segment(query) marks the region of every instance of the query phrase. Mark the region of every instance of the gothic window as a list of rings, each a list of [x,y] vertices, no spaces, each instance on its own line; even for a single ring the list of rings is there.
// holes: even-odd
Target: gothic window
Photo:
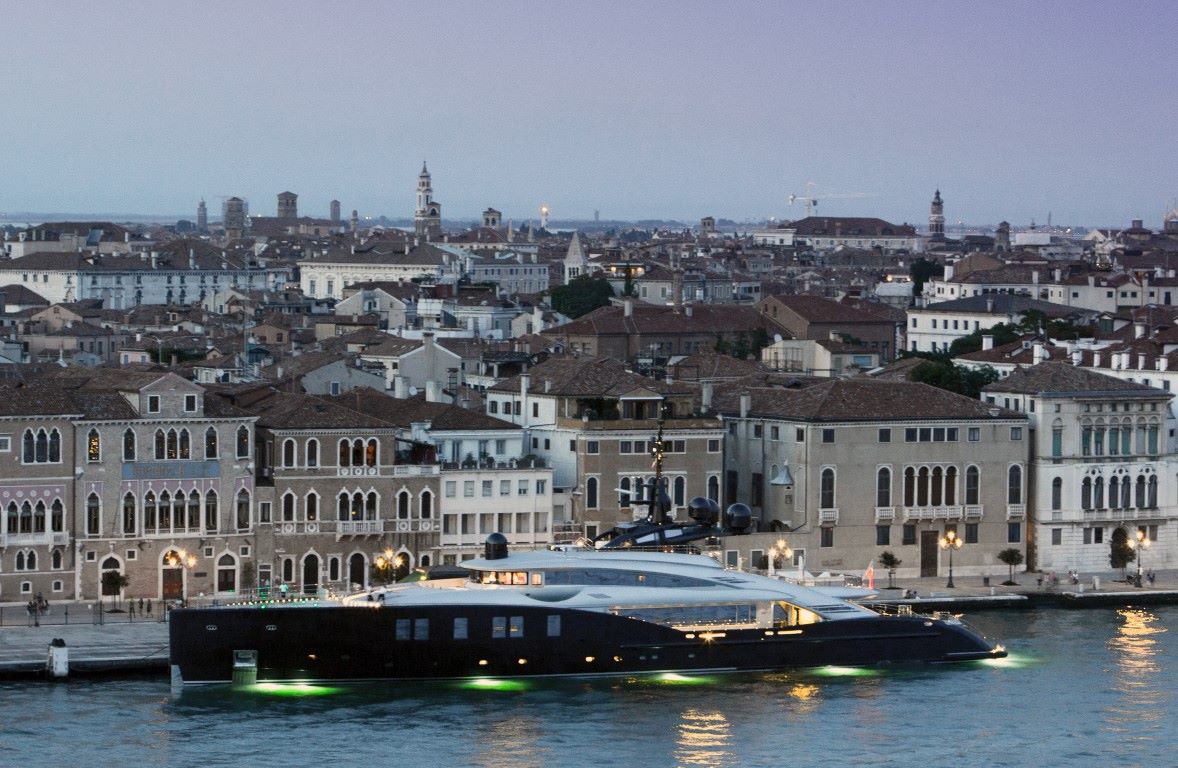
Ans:
[[[929,469],[926,467],[921,467],[918,472],[917,493],[917,506],[922,507],[928,506],[929,502]]]
[[[212,534],[218,530],[219,507],[218,500],[218,496],[215,490],[209,490],[205,496],[205,531]]]
[[[891,470],[887,467],[878,469],[877,474],[876,507],[891,507]]]
[[[154,455],[156,460],[164,460],[166,455],[166,439],[164,431],[161,429],[157,429],[154,436]]]
[[[181,429],[179,435],[179,458],[186,460],[191,458],[190,432],[186,429]]]
[[[243,488],[237,495],[236,504],[236,524],[238,530],[248,530],[250,526],[250,493]]]
[[[135,498],[132,493],[127,493],[124,497],[122,511],[122,532],[127,535],[133,535],[136,531],[136,507]]]
[[[178,458],[178,436],[176,430],[172,429],[167,432],[167,459],[174,460]]]
[[[19,533],[19,524],[20,514],[17,506],[15,502],[10,502],[7,508],[7,534],[14,535]]]
[[[282,456],[283,466],[289,468],[296,466],[296,445],[294,439],[288,439],[283,442]]]
[[[408,491],[402,490],[397,496],[397,515],[398,519],[408,519],[410,510],[410,495]]]
[[[23,435],[22,442],[22,461],[27,464],[35,462],[35,438],[32,430],[26,430]]]
[[[351,466],[358,467],[364,466],[364,442],[360,439],[355,439],[352,444],[351,461]]]
[[[248,458],[250,454],[250,437],[248,428],[243,425],[238,428],[236,435],[236,458]]]
[[[957,470],[955,466],[950,466],[945,469],[945,505],[956,505],[957,496],[956,495]]]
[[[932,472],[931,493],[931,504],[934,506],[940,506],[943,501],[943,469],[939,466],[933,468]]]
[[[1057,477],[1052,480],[1051,510],[1060,510],[1062,506],[1062,478]],[[1115,489],[1116,478],[1114,478],[1109,488]],[[1116,493],[1112,490],[1110,490],[1110,499]]]
[[[92,536],[100,535],[100,500],[97,494],[92,493],[87,497],[86,512],[86,531],[87,535]]]
[[[1151,509],[1157,507],[1158,484],[1157,475],[1150,475],[1147,486],[1147,501],[1146,506]]]
[[[64,532],[64,507],[60,498],[53,500],[50,509],[50,531],[58,533]]]
[[[49,460],[48,455],[49,451],[48,444],[48,436],[44,429],[38,431],[36,438],[36,462],[40,463],[44,463]]]
[[[980,473],[978,467],[972,465],[967,468],[965,479],[965,505],[978,505],[980,496]]]
[[[822,470],[820,481],[820,509],[831,509],[835,507],[835,473],[833,468],[827,468]]]
[[[915,470],[911,467],[907,467],[904,473],[904,506],[911,507],[915,506]]]
[[[282,522],[293,522],[295,519],[295,498],[294,494],[288,491],[283,497],[282,502]]]
[[[432,506],[433,508],[432,493],[426,489],[421,496],[421,517],[424,519],[428,519],[432,517]]]
[[[1090,477],[1084,477],[1081,486],[1081,509],[1088,510],[1092,509],[1092,481]]]
[[[1135,506],[1138,508],[1146,508],[1146,483],[1144,475],[1138,475],[1136,481]]]
[[[20,521],[20,532],[23,534],[31,534],[33,531],[33,517],[32,506],[30,502],[26,501],[21,504]]]
[[[337,519],[340,521],[345,521],[349,519],[349,497],[348,492],[344,491],[339,494],[337,501]]]
[[[157,526],[157,517],[156,498],[154,492],[148,491],[144,497],[143,515],[144,519],[144,533],[147,534],[155,533]]]
[[[200,499],[196,490],[191,490],[188,495],[188,501],[187,506],[188,510],[186,526],[187,530],[191,531],[195,531],[199,530],[200,524]]]
[[[205,458],[209,460],[214,460],[218,458],[218,445],[217,432],[215,428],[211,426],[206,430],[205,437]]]
[[[1020,465],[1012,465],[1008,471],[1008,504],[1020,504],[1022,501],[1022,474]]]
[[[101,443],[99,434],[96,429],[92,429],[88,432],[87,439],[87,462],[98,462],[101,457]]]
[[[1115,509],[1119,507],[1120,503],[1120,495],[1119,478],[1115,475],[1109,480],[1108,503],[1110,508]],[[1059,509],[1053,505],[1053,509]]]
[[[48,462],[53,463],[59,463],[61,460],[61,437],[60,433],[57,429],[53,429],[49,435],[48,458]]]
[[[1098,509],[1102,509],[1105,507],[1104,498],[1104,477],[1095,477],[1093,485],[1093,498],[1094,506]]]
[[[376,492],[371,491],[366,495],[365,512],[365,519],[370,520],[375,520],[378,516],[378,496]]]
[[[136,439],[134,431],[129,428],[124,432],[123,441],[123,461],[134,461],[136,456]]]
[[[306,467],[318,467],[319,461],[319,444],[318,440],[313,438],[308,440],[305,448],[306,454]]]
[[[365,466],[373,467],[377,465],[378,457],[378,443],[376,439],[369,439],[366,445],[365,458]]]
[[[318,519],[319,497],[315,492],[310,492],[305,499],[305,519],[309,522],[313,522]]]
[[[162,491],[159,495],[158,514],[158,529],[162,532],[167,532],[171,529],[172,519],[171,496],[167,491]]]
[[[37,501],[34,510],[34,533],[44,533],[46,530],[46,507],[44,501]]]
[[[598,479],[595,477],[590,477],[586,479],[585,505],[587,509],[598,509]]]

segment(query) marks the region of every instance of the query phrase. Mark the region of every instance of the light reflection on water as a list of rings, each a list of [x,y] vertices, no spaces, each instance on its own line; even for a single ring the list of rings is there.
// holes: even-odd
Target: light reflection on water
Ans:
[[[89,744],[100,750],[104,762],[118,766],[161,766],[402,764],[413,755],[415,764],[488,768],[555,765],[632,768],[724,768],[749,765],[953,766],[1173,766],[1178,742],[1167,725],[1178,683],[1178,632],[1178,606],[1150,610],[1044,610],[967,616],[977,629],[1006,644],[1011,654],[1004,662],[881,668],[864,677],[838,667],[751,675],[659,676],[582,680],[337,686],[326,696],[299,689],[232,691],[224,688],[194,689],[174,697],[163,680],[74,681],[63,685],[0,683],[0,764],[19,754],[22,768],[74,764]]]
[[[1135,741],[1152,741],[1169,718],[1168,700],[1172,694],[1160,686],[1165,680],[1160,674],[1159,639],[1168,630],[1154,613],[1141,609],[1124,609],[1117,612],[1121,622],[1119,630],[1108,642],[1115,665],[1115,689],[1120,693],[1105,709],[1106,715],[1104,730],[1120,739]]]

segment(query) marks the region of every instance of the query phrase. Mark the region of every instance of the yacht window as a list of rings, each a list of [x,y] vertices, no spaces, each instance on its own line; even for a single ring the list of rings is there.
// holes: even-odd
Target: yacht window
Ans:
[[[410,640],[410,619],[397,619],[395,626],[395,640]]]
[[[428,618],[420,618],[413,621],[413,639],[419,641],[424,641],[429,639],[429,622]]]
[[[509,629],[509,637],[517,638],[523,636],[524,629],[523,616],[512,616],[510,620]]]
[[[674,574],[658,573],[643,573],[618,569],[600,568],[590,569],[565,569],[552,571],[545,573],[545,583],[549,585],[588,585],[661,587],[666,588],[710,586],[714,585],[712,581]]]
[[[561,634],[561,619],[560,615],[549,615],[547,618],[547,637],[559,637]]]
[[[794,626],[817,623],[821,618],[813,612],[786,602],[780,601],[773,606],[773,622],[775,626]]]
[[[464,617],[459,617],[454,619],[453,630],[453,639],[458,640],[463,640],[468,639],[468,619]]]
[[[532,573],[530,577],[532,586],[541,586],[543,583],[543,577],[541,573]]]
[[[511,584],[516,585],[528,585],[527,572],[514,572],[512,575]]]
[[[492,618],[492,638],[506,638],[507,634],[507,617],[497,616]]]
[[[620,608],[614,610],[616,615],[669,626],[681,627],[690,626],[740,625],[755,624],[757,615],[756,604],[736,604],[692,605],[661,607]]]

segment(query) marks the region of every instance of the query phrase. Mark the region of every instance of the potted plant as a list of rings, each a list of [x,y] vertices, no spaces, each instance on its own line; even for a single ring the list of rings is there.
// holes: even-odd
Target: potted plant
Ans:
[[[880,556],[878,560],[879,564],[888,571],[888,589],[894,589],[894,575],[897,568],[901,565],[902,561],[898,558],[890,551],[884,551]]]

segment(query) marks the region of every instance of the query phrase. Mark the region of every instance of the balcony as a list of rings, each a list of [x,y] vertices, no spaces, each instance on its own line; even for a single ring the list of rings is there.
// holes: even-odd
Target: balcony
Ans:
[[[1007,509],[1007,521],[1013,522],[1026,520],[1026,505],[1022,504],[1008,504]]]
[[[979,520],[983,517],[984,509],[983,505],[964,505],[964,517],[969,520]]]
[[[377,477],[381,474],[379,466],[357,466],[355,467],[337,467],[337,477]]]
[[[819,524],[837,524],[839,517],[839,510],[836,508],[827,508],[825,509],[819,509],[818,513],[819,517]]]
[[[960,520],[963,515],[963,507],[955,505],[948,506],[943,505],[939,506],[911,507],[904,507],[904,521],[931,521]]]
[[[358,521],[339,521],[335,523],[336,536],[338,541],[342,536],[371,535],[380,535],[384,533],[386,529],[386,521],[382,520],[362,520]]]
[[[403,465],[395,465],[393,468],[393,477],[435,476],[439,474],[440,468],[438,464],[418,465],[407,464]]]
[[[895,520],[896,512],[895,507],[875,507],[875,520],[877,524],[886,523],[890,523]]]

